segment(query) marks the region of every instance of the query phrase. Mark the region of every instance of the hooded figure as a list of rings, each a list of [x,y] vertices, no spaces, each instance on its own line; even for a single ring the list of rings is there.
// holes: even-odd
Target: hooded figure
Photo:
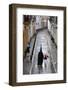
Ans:
[[[39,52],[38,55],[38,65],[42,65],[43,61],[43,56],[42,47],[41,47]]]

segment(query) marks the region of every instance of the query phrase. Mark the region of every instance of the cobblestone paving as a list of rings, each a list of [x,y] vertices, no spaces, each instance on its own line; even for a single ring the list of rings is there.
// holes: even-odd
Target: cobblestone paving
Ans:
[[[23,61],[24,64],[23,66],[24,70],[23,68],[24,74],[42,74],[53,73],[57,72],[57,49],[56,49],[54,44],[51,40],[51,39],[50,35],[49,35],[47,30],[45,29],[46,30],[39,31],[37,35],[35,46],[33,55],[32,62],[30,62],[27,56],[26,60],[24,60],[24,63]],[[47,54],[49,56],[46,61],[44,58],[43,63],[42,67],[40,67],[37,65],[38,57],[38,53],[40,49],[40,47],[42,44],[42,50],[44,55]]]
[[[56,68],[58,68],[53,64],[57,62],[57,51],[53,43],[52,42],[50,37],[47,31],[48,30],[42,30],[44,31],[40,31],[37,36],[35,47],[34,51],[33,60],[32,59],[33,62],[32,63],[31,74],[39,74],[37,73],[43,74],[48,73],[52,73],[56,72]],[[42,49],[44,56],[46,53],[49,57],[46,61],[44,58],[43,63],[42,67],[38,67],[37,63],[38,57],[38,53],[40,49],[40,47],[42,44]]]

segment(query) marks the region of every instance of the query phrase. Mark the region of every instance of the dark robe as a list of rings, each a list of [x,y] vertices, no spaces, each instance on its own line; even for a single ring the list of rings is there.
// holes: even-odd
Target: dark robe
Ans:
[[[43,55],[42,51],[38,53],[38,65],[42,65],[43,61]]]

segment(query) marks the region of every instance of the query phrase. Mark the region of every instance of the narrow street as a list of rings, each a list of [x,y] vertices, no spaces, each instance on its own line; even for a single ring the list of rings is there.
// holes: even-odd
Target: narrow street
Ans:
[[[35,15],[37,16],[33,15],[24,15],[23,18],[24,18],[24,22],[23,35],[23,57],[24,55],[23,60],[23,74],[44,74],[53,73],[57,73],[57,17],[55,16],[45,16]],[[43,60],[42,66],[41,67],[39,63],[38,65],[38,54],[40,50],[40,47],[42,47],[42,49],[43,55],[39,55],[43,57],[41,60]],[[47,59],[43,58],[45,57],[46,54],[48,57]],[[39,61],[40,63],[40,59],[39,57]]]
[[[30,74],[36,74],[41,73],[39,74],[50,73],[55,73],[54,68],[52,64],[51,59],[52,58],[51,55],[51,48],[53,47],[51,47],[53,44],[51,40],[48,32],[46,28],[45,30],[42,30],[38,32],[35,45],[34,52],[33,56],[32,63],[30,71]],[[46,54],[49,56],[46,61],[44,58],[43,63],[42,67],[38,67],[37,63],[38,59],[38,53],[40,49],[40,45],[42,45],[42,49],[44,56]],[[56,49],[55,47],[54,52],[56,55]]]

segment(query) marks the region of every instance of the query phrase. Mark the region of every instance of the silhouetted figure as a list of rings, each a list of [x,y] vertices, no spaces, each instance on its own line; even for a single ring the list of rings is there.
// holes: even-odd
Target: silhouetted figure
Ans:
[[[27,47],[25,51],[25,58],[26,56],[26,55],[30,53],[30,42],[29,44],[28,42]]]
[[[40,52],[38,54],[38,65],[41,65],[42,67],[43,59],[43,55],[42,48],[40,48]]]
[[[28,54],[30,51],[30,43],[28,43],[26,51]]]

